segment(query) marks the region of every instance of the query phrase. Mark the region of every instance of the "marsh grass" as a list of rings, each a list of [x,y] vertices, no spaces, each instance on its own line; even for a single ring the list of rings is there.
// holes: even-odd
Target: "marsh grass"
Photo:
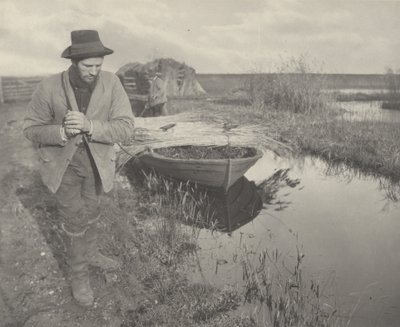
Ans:
[[[396,182],[400,180],[400,145],[398,141],[400,134],[400,130],[396,123],[379,121],[372,117],[358,117],[356,121],[343,115],[343,111],[332,105],[332,99],[321,89],[324,83],[310,73],[314,68],[301,57],[283,63],[278,71],[286,74],[276,74],[274,79],[266,79],[265,75],[259,74],[250,77],[247,88],[252,105],[246,109],[247,115],[246,119],[252,120],[251,116],[261,119],[270,127],[270,133],[276,139],[288,144],[304,153],[318,156],[328,161],[346,164],[353,168],[360,169],[367,173],[385,176]],[[393,74],[389,75],[392,90],[397,85]]]
[[[206,191],[199,190],[196,185],[191,184],[188,182],[180,182],[167,179],[157,174],[153,171],[143,172],[144,176],[144,196],[146,205],[142,207],[147,216],[156,217],[153,221],[154,232],[152,236],[155,247],[159,247],[157,254],[162,262],[169,265],[178,263],[184,254],[191,253],[196,250],[196,246],[198,234],[201,227],[209,227],[213,225],[214,213],[211,202],[209,200]]]
[[[400,135],[400,131],[396,123],[374,121],[370,120],[358,121],[351,121],[344,119],[324,120],[313,119],[312,121],[302,120],[298,120],[296,130],[290,128],[287,132],[288,138],[294,138],[299,147],[305,152],[319,156],[329,161],[345,163],[351,167],[360,169],[367,173],[375,175],[381,175],[389,178],[396,182],[400,180],[400,145],[398,142]]]
[[[387,178],[395,183],[400,181],[400,131],[396,122],[379,121],[371,113],[359,114],[353,119],[342,109],[328,102],[328,106],[311,114],[304,114],[264,107],[251,106],[247,107],[229,106],[219,106],[212,111],[217,111],[220,115],[229,114],[231,123],[251,124],[258,123],[266,130],[267,136],[288,145],[294,150],[294,154],[308,154],[317,156],[325,160],[329,163],[343,163],[354,169],[358,169],[364,173]]]
[[[197,233],[197,226],[203,226],[203,221],[206,225],[214,216],[214,212],[206,190],[199,187],[195,184],[188,182],[184,182],[166,178],[153,171],[144,172],[145,178],[144,183],[149,196],[151,196],[154,201],[160,205],[155,209],[157,215],[167,218],[174,218],[195,228],[192,232]]]
[[[338,317],[338,313],[334,306],[327,302],[329,299],[324,296],[324,290],[317,280],[306,281],[303,275],[303,263],[304,255],[297,246],[296,251],[295,262],[291,268],[285,262],[284,256],[276,249],[271,251],[267,249],[258,254],[258,258],[255,258],[256,253],[249,251],[245,248],[242,257],[242,263],[244,286],[244,300],[249,303],[253,303],[256,309],[253,313],[254,319],[258,320],[259,324],[265,326],[284,326],[288,327],[293,326],[339,326],[343,324]]]
[[[325,108],[329,96],[322,90],[323,83],[323,78],[321,74],[316,75],[312,73],[316,68],[312,65],[308,63],[303,55],[298,58],[293,58],[282,63],[277,69],[277,73],[271,76],[260,73],[250,75],[248,79],[245,83],[245,88],[248,94],[248,98],[253,107],[262,111],[270,109],[282,111],[287,111],[295,113],[303,113],[310,114]]]
[[[399,73],[400,71],[398,69],[397,73],[391,68],[387,68],[385,79],[385,85],[388,92],[386,101],[382,103],[382,108],[387,109],[395,109],[399,110],[400,108],[400,77]]]

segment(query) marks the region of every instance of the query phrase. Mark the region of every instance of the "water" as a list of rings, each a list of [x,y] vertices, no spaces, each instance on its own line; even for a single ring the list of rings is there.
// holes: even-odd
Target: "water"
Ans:
[[[388,90],[384,89],[377,89],[355,88],[350,88],[346,89],[325,89],[322,91],[331,93],[338,92],[344,94],[369,94],[367,95],[376,94],[384,94],[388,92]]]
[[[220,231],[231,233],[249,222],[257,216],[262,208],[263,202],[261,197],[254,182],[250,182],[244,175],[229,188],[228,192],[207,190],[208,198],[212,204],[213,214],[207,227],[214,228]]]
[[[250,252],[258,253],[266,249],[278,249],[283,255],[289,268],[295,260],[296,246],[305,254],[304,263],[305,279],[310,278],[318,280],[323,287],[324,294],[336,301],[336,306],[343,315],[350,318],[350,326],[398,326],[400,322],[400,232],[400,203],[393,201],[393,191],[382,187],[378,180],[341,167],[330,167],[322,161],[311,157],[300,159],[289,159],[277,157],[267,152],[246,174],[247,179],[259,183],[277,172],[289,172],[287,176],[280,174],[280,185],[274,191],[272,199],[256,217],[250,217],[247,223],[227,233],[211,232],[205,229],[201,230],[199,238],[199,268],[193,279],[200,281],[206,281],[221,286],[228,284],[234,285],[242,283],[242,269],[238,258],[244,247]]]
[[[350,102],[339,102],[336,104],[340,107],[345,109],[346,111],[344,118],[355,121],[364,121],[362,120],[376,121],[391,122],[400,123],[400,111],[394,110],[381,109],[381,101],[363,102],[354,101]]]

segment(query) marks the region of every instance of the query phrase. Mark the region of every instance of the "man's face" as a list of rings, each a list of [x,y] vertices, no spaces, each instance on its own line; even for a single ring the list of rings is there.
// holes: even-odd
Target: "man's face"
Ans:
[[[92,57],[94,58],[89,58],[81,60],[75,64],[78,70],[80,78],[84,81],[89,84],[93,83],[95,79],[101,70],[101,69],[103,62],[103,57]]]

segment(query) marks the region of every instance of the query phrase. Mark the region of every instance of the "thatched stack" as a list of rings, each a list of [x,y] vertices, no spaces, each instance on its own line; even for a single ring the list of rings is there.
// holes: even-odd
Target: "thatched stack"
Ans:
[[[197,80],[195,70],[184,63],[181,63],[169,58],[161,58],[145,64],[135,63],[129,63],[121,67],[116,73],[120,78],[128,93],[135,94],[144,94],[148,93],[149,84],[148,80],[149,72],[160,72],[162,78],[166,84],[167,96],[194,96],[204,94],[206,93]]]

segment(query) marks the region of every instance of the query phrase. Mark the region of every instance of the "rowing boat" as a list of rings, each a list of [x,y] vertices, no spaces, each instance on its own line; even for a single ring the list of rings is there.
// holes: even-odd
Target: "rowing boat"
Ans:
[[[262,152],[256,148],[250,147],[230,147],[230,150],[238,150],[246,154],[242,157],[232,157],[212,159],[202,158],[190,159],[192,158],[179,158],[167,156],[162,154],[167,148],[158,148],[144,153],[139,156],[141,163],[147,167],[153,169],[162,175],[181,180],[194,182],[201,185],[217,188],[221,188],[226,191],[241,177],[245,174],[247,170],[255,164],[262,156]],[[172,147],[175,149],[180,147]],[[200,149],[202,146],[198,146]]]

